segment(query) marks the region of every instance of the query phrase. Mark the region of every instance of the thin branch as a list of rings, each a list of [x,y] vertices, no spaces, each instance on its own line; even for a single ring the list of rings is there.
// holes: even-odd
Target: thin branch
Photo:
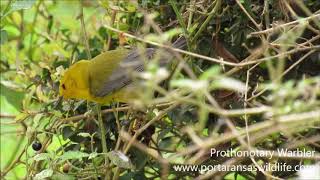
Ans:
[[[315,14],[317,15],[308,16],[310,17],[303,18],[283,24],[275,26],[271,28],[261,31],[252,32],[250,35],[258,35],[262,34],[271,33],[276,31],[280,29],[285,27],[286,26],[294,25],[298,24],[302,21],[308,21],[312,20],[316,18],[320,18],[320,14]]]
[[[107,25],[105,25],[106,28],[119,33],[122,33],[123,35],[133,39],[153,45],[163,48],[172,50],[173,51],[181,53],[195,57],[206,60],[222,64],[232,66],[239,67],[254,64],[274,59],[274,58],[286,56],[300,51],[306,51],[308,50],[320,48],[320,45],[309,47],[308,47],[293,49],[292,50],[277,54],[278,55],[263,58],[247,62],[235,63],[230,62],[221,60],[219,59],[213,58],[195,53],[183,50],[166,45],[147,40],[144,39],[127,33],[109,26]]]
[[[90,49],[88,41],[88,38],[85,25],[84,19],[83,8],[83,4],[82,0],[80,2],[80,13],[78,17],[80,20],[81,24],[82,32],[84,39],[85,46],[87,57],[90,59],[92,59],[91,52],[90,54]]]
[[[96,106],[96,111],[98,116],[99,128],[100,126],[101,143],[105,159],[105,166],[107,167],[106,170],[106,178],[104,179],[109,179],[110,175],[109,162],[108,155],[108,151],[106,143],[106,132],[104,124],[102,119],[101,106],[102,105],[98,104]]]
[[[297,61],[293,64],[287,69],[278,77],[276,77],[280,79],[281,78],[289,72],[296,66],[304,60],[310,55],[315,52],[315,50],[311,50],[313,51],[310,51],[307,53]],[[262,89],[260,92],[259,92],[253,96],[251,96],[251,97],[247,99],[247,101],[251,101],[251,100],[256,98],[257,97],[261,95],[269,89],[267,88]]]
[[[236,0],[236,1],[238,5],[242,10],[248,17],[251,21],[257,28],[257,29],[261,30],[261,27],[260,26],[251,16],[243,6],[240,1],[241,0]]]
[[[82,115],[78,115],[66,118],[61,119],[58,121],[65,123],[78,121],[87,117],[86,116],[85,114],[80,114]],[[127,111],[132,107],[128,106],[124,106],[126,107],[122,107],[107,109],[105,109],[101,111],[102,114],[113,113],[115,111],[122,112]],[[159,108],[160,108],[160,109],[168,106],[174,103],[169,102],[171,103],[166,103],[158,104],[154,107]]]

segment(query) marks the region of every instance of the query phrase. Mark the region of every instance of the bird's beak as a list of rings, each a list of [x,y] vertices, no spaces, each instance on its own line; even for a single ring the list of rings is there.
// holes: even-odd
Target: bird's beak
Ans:
[[[60,98],[64,100],[67,99],[69,99],[64,95],[60,95]]]
[[[63,93],[60,94],[61,99],[65,100],[70,98],[71,97],[67,94]]]
[[[61,99],[67,99],[66,95],[63,89],[60,87],[59,90],[59,94]]]

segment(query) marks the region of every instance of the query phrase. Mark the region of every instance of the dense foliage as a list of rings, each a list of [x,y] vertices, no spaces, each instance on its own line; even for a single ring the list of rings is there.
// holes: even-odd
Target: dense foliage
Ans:
[[[316,179],[320,155],[320,1],[314,0],[142,0],[135,1],[115,0],[85,0],[81,1],[71,0],[1,0],[1,143],[1,179],[45,178],[56,179],[191,179],[195,178],[238,179],[293,178],[299,176],[298,169],[291,171],[265,171],[260,167],[267,164],[311,165],[315,170],[307,174]],[[166,68],[160,67],[156,60],[146,64],[146,71],[135,78],[139,86],[139,98],[130,104],[116,103],[101,106],[84,100],[59,100],[59,81],[65,70],[72,64],[82,59],[90,59],[105,51],[119,48],[142,49],[146,47],[159,48],[159,55],[164,50],[174,52],[175,60]],[[294,155],[276,154],[271,157],[237,157],[230,155],[224,158],[211,153],[213,148],[222,151],[230,150],[260,152],[276,152],[280,149],[308,151],[316,152],[312,157]],[[234,165],[252,165],[258,169],[249,171],[225,171],[176,170],[177,164],[188,165]],[[186,38],[188,46],[185,50],[177,52],[169,46],[181,35]]]

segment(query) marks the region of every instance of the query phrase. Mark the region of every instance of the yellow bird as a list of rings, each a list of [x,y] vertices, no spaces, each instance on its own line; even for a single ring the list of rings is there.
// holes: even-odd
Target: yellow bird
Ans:
[[[150,61],[157,50],[153,48],[147,48],[142,56],[137,50],[118,49],[105,52],[90,60],[81,60],[73,64],[64,74],[60,82],[59,90],[60,96],[66,99],[72,98],[77,99],[82,99],[105,104],[109,103],[113,101],[118,102],[127,102],[131,99],[136,97],[137,95],[134,89],[130,75],[129,70],[140,72],[144,72],[144,58]],[[160,59],[159,62],[160,66],[164,66],[173,59],[173,54],[169,50],[165,50],[169,53],[165,53]],[[185,38],[181,37],[173,44],[173,48],[184,48],[186,44]]]

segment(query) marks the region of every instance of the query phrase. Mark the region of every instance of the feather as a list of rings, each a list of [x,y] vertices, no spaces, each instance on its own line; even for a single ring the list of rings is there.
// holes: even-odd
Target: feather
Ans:
[[[94,82],[90,86],[90,90],[91,94],[97,97],[103,97],[107,95],[111,94],[123,88],[132,83],[132,79],[129,72],[143,72],[145,63],[144,64],[144,59],[150,61],[155,54],[156,49],[152,48],[148,48],[142,53],[136,49],[129,51],[131,52],[125,51],[128,54],[123,56],[123,53],[117,53],[117,50],[112,52],[108,51],[109,52],[104,53],[105,55],[95,59],[93,59],[95,67],[104,67],[103,73],[98,73],[104,76],[98,77],[92,77],[96,74],[91,74],[90,78],[90,82]],[[164,66],[173,58],[173,54],[169,51],[165,50],[161,55],[159,62],[160,66]],[[183,48],[186,44],[186,39],[180,37],[177,41],[173,43],[173,47],[178,48]],[[108,64],[108,61],[113,62]],[[107,56],[106,53],[109,53]],[[109,58],[112,57],[112,60]],[[91,71],[95,71],[94,69]]]

